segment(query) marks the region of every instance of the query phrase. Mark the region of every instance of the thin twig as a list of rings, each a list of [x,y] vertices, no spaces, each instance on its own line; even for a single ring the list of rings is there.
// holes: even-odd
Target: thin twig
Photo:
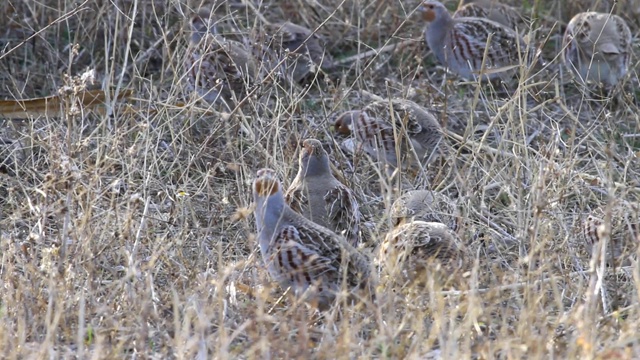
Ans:
[[[382,47],[378,49],[374,49],[358,54],[335,61],[335,65],[343,65],[352,63],[360,60],[379,55],[383,53],[389,52],[393,51],[397,47],[403,47],[407,45],[415,42],[417,40],[410,39],[412,40],[407,40],[396,43],[390,44]]]

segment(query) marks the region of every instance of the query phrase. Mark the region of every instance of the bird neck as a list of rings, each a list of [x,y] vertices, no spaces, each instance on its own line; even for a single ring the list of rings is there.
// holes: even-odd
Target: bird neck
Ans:
[[[438,16],[435,20],[427,24],[426,31],[427,40],[430,45],[439,43],[444,45],[446,39],[449,35],[450,30],[454,24],[454,20],[448,12],[445,12],[442,16]]]
[[[268,197],[259,197],[256,201],[256,205],[255,214],[257,230],[260,241],[260,247],[262,251],[265,251],[274,235],[278,225],[284,213],[285,204],[283,194],[279,192]]]
[[[320,159],[316,158],[310,158],[307,163],[305,167],[301,169],[303,177],[307,177],[322,176],[328,173],[331,173],[328,158],[325,157]]]

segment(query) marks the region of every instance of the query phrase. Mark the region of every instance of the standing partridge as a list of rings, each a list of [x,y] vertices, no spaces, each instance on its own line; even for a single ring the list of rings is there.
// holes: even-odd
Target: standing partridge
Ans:
[[[535,55],[526,50],[526,43],[515,31],[499,23],[483,18],[465,17],[453,18],[443,4],[437,1],[424,1],[420,9],[427,24],[425,31],[426,42],[440,63],[453,73],[467,80],[476,80],[481,74],[483,79],[494,80],[498,79],[509,80],[517,71],[519,64],[527,62],[527,57]]]
[[[319,225],[292,210],[285,201],[281,184],[272,169],[262,169],[257,172],[257,176],[253,183],[253,196],[256,207],[254,212],[260,249],[264,261],[271,276],[284,287],[290,287],[296,295],[315,305],[321,310],[328,310],[335,300],[337,292],[342,290],[360,292],[373,296],[370,276],[371,272],[369,259],[348,243],[346,239]]]
[[[401,167],[404,163],[411,166],[427,163],[445,149],[443,136],[441,128],[435,117],[428,111],[412,101],[401,99],[375,101],[361,110],[348,111],[338,116],[334,124],[334,130],[341,135],[354,136],[357,147],[376,160],[393,168]]]
[[[618,16],[605,13],[585,12],[573,16],[566,29],[563,42],[563,59],[565,64],[582,83],[591,82],[601,83],[607,86],[614,86],[627,74],[630,60],[632,36],[629,28],[624,20]]]
[[[190,93],[194,91],[206,101],[212,103],[219,101],[224,102],[228,108],[233,108],[233,104],[244,98],[248,93],[248,89],[252,86],[258,75],[258,65],[250,51],[241,43],[227,39],[217,34],[215,22],[210,9],[202,8],[190,19],[191,33],[189,45],[184,60],[184,66],[186,70],[185,82],[186,88]]]
[[[359,226],[361,215],[357,201],[353,192],[345,185],[336,179],[331,171],[329,156],[317,139],[307,139],[303,143],[299,158],[299,171],[285,194],[285,200],[293,210],[303,215],[314,222],[344,236],[354,247],[360,243]]]

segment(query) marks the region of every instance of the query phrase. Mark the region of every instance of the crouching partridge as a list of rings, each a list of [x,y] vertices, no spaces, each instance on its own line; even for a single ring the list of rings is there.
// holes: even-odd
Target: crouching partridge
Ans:
[[[412,285],[423,285],[431,279],[443,285],[457,279],[465,265],[466,257],[464,248],[459,238],[447,225],[437,222],[428,222],[415,220],[398,225],[387,234],[380,247],[379,256],[379,261],[385,272],[397,284],[405,286]]]
[[[566,29],[563,42],[563,59],[565,64],[582,83],[591,82],[601,83],[607,86],[614,86],[627,74],[630,60],[632,36],[629,28],[624,20],[619,16],[606,13],[584,12],[573,16]]]
[[[444,194],[427,190],[413,190],[405,193],[394,202],[390,210],[390,215],[394,228],[389,231],[380,247],[379,260],[391,277],[400,276],[404,284],[421,283],[433,276],[456,276],[465,264],[465,249],[455,232],[458,222],[458,215],[454,202]]]
[[[327,71],[333,67],[333,58],[326,50],[321,38],[310,30],[304,27],[289,22],[266,24],[263,29],[264,33],[258,36],[266,35],[267,46],[277,53],[281,59],[285,59],[284,66],[287,71],[292,77],[293,80],[300,83],[305,81],[311,76],[321,70]]]
[[[256,206],[254,214],[261,253],[270,275],[284,287],[290,287],[297,296],[323,310],[329,309],[335,300],[337,292],[344,289],[355,297],[361,292],[373,297],[369,259],[348,243],[346,239],[319,225],[292,210],[285,201],[281,184],[272,169],[263,169],[258,171],[257,176],[253,183],[253,195]]]
[[[299,171],[285,194],[285,199],[291,208],[316,223],[344,236],[354,247],[360,243],[359,225],[361,216],[357,200],[353,192],[345,185],[335,178],[331,171],[329,156],[317,139],[306,139],[303,144],[299,157]]]
[[[406,192],[397,199],[392,205],[390,212],[390,217],[394,226],[398,226],[405,223],[413,221],[436,222],[443,223],[453,231],[457,230],[459,218],[455,203],[447,196],[439,192],[427,190],[415,190]]]
[[[340,134],[353,137],[357,148],[363,151],[377,161],[388,166],[392,169],[408,165],[407,167],[426,164],[446,149],[441,128],[435,117],[428,111],[412,101],[401,99],[375,101],[361,110],[348,111],[338,116],[334,123],[334,130]]]
[[[185,80],[185,89],[190,92],[194,91],[206,101],[212,103],[218,101],[223,103],[229,108],[233,108],[235,103],[241,100],[248,95],[248,90],[257,79],[259,70],[258,65],[251,52],[241,43],[227,39],[217,33],[215,21],[210,9],[202,8],[190,19],[191,34],[188,48],[184,60],[184,67],[186,71]]]

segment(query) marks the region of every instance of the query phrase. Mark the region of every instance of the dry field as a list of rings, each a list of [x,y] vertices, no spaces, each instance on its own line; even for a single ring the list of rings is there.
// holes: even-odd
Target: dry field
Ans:
[[[616,198],[636,200],[640,197],[640,87],[637,71],[640,51],[635,43],[630,73],[620,90],[611,96],[587,98],[559,63],[560,40],[568,20],[581,8],[609,11],[612,1],[510,0],[537,18],[530,35],[559,70],[542,79],[549,85],[543,93],[517,84],[507,91],[461,81],[443,71],[425,45],[416,0],[317,0],[220,1],[219,14],[229,14],[245,30],[262,17],[272,21],[286,19],[310,27],[327,39],[330,53],[345,63],[337,75],[309,88],[271,89],[265,86],[232,115],[183,93],[181,65],[187,44],[186,18],[201,5],[198,1],[137,0],[55,1],[4,0],[0,2],[0,99],[19,99],[61,94],[65,100],[60,116],[41,116],[28,119],[0,119],[0,352],[3,358],[256,358],[444,358],[609,358],[640,358],[640,270],[637,265],[614,269],[588,255],[575,230],[589,210]],[[446,160],[405,178],[415,188],[438,189],[456,199],[465,220],[458,233],[475,255],[473,269],[454,290],[434,283],[424,289],[394,289],[381,280],[376,303],[339,306],[321,317],[273,284],[257,250],[250,184],[258,168],[273,167],[287,186],[295,174],[299,141],[311,137],[320,139],[358,197],[367,221],[367,242],[362,251],[372,254],[390,224],[386,209],[398,195],[397,188],[363,159],[343,153],[329,123],[338,113],[367,104],[369,94],[410,99],[433,111],[445,129],[452,150]],[[119,102],[110,98],[101,112],[71,105],[84,89],[133,90],[133,97]],[[621,0],[613,11],[626,17],[635,39],[640,31],[637,1]],[[400,41],[403,47],[358,60],[353,56]]]

